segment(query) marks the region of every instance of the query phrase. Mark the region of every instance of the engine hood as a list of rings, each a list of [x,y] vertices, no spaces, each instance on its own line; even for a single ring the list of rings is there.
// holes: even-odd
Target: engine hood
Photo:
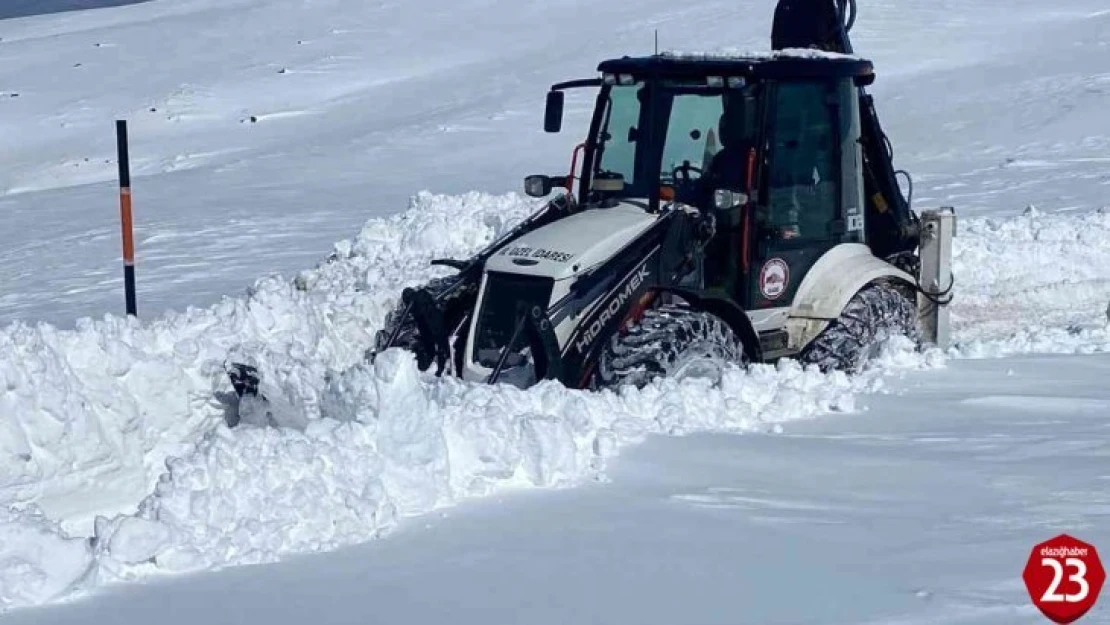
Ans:
[[[614,207],[589,209],[565,218],[525,235],[509,244],[486,262],[486,270],[526,275],[549,277],[558,280],[569,278],[609,258],[648,229],[658,219],[658,215],[648,213],[641,207],[626,203],[622,203]]]

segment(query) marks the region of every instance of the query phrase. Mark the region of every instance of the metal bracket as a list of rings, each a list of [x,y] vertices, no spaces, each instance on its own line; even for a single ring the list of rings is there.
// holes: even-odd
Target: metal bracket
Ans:
[[[548,379],[557,380],[563,377],[563,364],[553,324],[545,311],[539,306],[535,306],[531,309],[527,322],[526,330],[529,336],[537,380]]]
[[[428,354],[432,356],[437,367],[436,376],[442,375],[450,355],[450,345],[443,313],[428,290],[424,288],[417,289],[405,289],[402,294],[402,300],[410,311],[419,330],[419,336]],[[432,363],[418,363],[422,369]]]
[[[920,274],[918,280],[918,314],[925,340],[933,343],[942,349],[948,346],[950,339],[949,316],[948,305],[951,301],[954,278],[951,267],[952,241],[956,234],[957,224],[955,210],[949,206],[936,210],[923,211],[921,218],[920,261]]]

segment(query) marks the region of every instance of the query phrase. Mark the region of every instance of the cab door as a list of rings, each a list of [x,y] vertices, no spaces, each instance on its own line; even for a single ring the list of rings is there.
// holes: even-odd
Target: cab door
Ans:
[[[849,134],[841,129],[841,90],[836,79],[802,82],[779,82],[772,85],[766,116],[766,131],[763,149],[760,198],[751,216],[753,252],[747,275],[746,309],[753,312],[789,307],[800,284],[810,269],[823,254],[847,238],[842,208],[842,176],[841,137]]]

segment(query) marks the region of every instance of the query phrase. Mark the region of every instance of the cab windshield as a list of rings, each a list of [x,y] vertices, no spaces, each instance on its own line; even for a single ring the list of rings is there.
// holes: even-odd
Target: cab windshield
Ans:
[[[619,196],[655,199],[670,194],[676,199],[692,204],[696,202],[696,189],[703,178],[720,176],[726,173],[740,175],[748,148],[755,145],[754,96],[750,87],[741,89],[710,88],[704,83],[662,81],[610,86],[597,140],[598,154],[595,178],[619,174],[624,180],[624,190]],[[724,152],[736,152],[737,158],[731,158]]]

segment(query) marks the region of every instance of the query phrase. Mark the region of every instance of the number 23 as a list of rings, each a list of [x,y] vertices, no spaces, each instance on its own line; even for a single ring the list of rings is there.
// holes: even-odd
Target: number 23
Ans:
[[[1067,558],[1063,566],[1059,560],[1051,558],[1042,558],[1042,565],[1052,568],[1054,572],[1053,580],[1040,600],[1047,602],[1060,602],[1075,603],[1083,601],[1088,596],[1090,588],[1086,579],[1087,569],[1086,565],[1082,560],[1075,558]],[[1059,587],[1063,579],[1065,565],[1075,569],[1075,573],[1067,579],[1080,585],[1080,590],[1079,594],[1069,595],[1058,594]]]

